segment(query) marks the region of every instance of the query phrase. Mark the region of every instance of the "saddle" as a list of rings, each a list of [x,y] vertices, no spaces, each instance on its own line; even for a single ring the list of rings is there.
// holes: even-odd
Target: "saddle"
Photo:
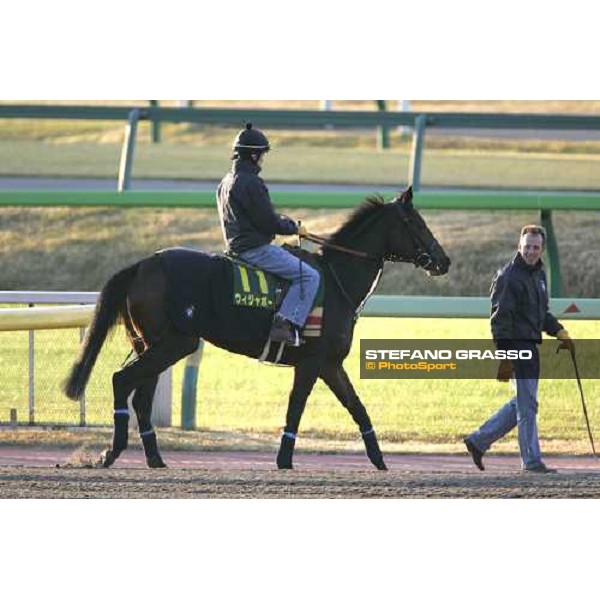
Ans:
[[[237,306],[267,310],[274,313],[278,311],[291,285],[288,281],[247,263],[236,254],[232,253],[225,253],[224,256],[231,261],[233,268],[233,303]],[[322,266],[317,256],[296,246],[284,244],[283,248],[314,268],[321,274],[319,286],[313,305],[302,332],[303,337],[317,337],[321,335],[323,312],[324,286],[324,278],[322,274]]]

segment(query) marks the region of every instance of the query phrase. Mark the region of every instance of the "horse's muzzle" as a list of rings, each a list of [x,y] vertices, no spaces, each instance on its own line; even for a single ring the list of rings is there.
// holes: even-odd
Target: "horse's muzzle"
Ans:
[[[447,274],[449,270],[451,264],[451,260],[445,256],[444,259],[438,262],[432,259],[430,264],[423,267],[426,271],[429,276],[441,276]]]

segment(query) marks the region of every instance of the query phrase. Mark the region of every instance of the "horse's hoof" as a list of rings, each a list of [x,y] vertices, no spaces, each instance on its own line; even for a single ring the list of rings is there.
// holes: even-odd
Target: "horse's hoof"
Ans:
[[[292,454],[287,452],[282,452],[280,451],[277,456],[276,463],[278,469],[283,470],[289,470],[293,469],[292,458]]]
[[[375,466],[378,470],[383,471],[387,471],[388,469],[388,468],[383,460],[381,460],[381,461],[375,464]]]
[[[115,462],[117,457],[111,449],[107,449],[101,453],[100,458],[100,465],[104,468],[109,468]]]
[[[284,434],[281,439],[280,447],[276,459],[277,467],[282,470],[286,469],[288,470],[293,468],[292,461],[295,444],[295,437],[291,437],[288,435]]]
[[[167,468],[167,466],[163,461],[160,455],[155,455],[146,458],[147,466],[150,468]]]

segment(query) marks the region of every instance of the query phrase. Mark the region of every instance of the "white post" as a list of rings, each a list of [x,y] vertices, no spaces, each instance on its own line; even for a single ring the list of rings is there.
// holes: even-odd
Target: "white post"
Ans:
[[[155,393],[152,414],[152,421],[154,425],[162,427],[170,427],[172,424],[172,369],[170,368],[160,375]]]
[[[172,427],[172,368],[169,368],[160,375],[154,396],[152,412],[151,417],[152,425],[159,427]],[[128,400],[130,416],[129,423],[129,428],[137,430],[138,427],[136,415],[131,403],[133,392]]]
[[[398,109],[397,107],[398,112],[410,112],[410,100],[398,100]],[[409,132],[409,128],[405,126],[398,126],[398,133],[402,134],[406,134]]]
[[[321,100],[321,110],[324,111],[331,111],[332,109],[332,100]],[[330,125],[326,125],[325,124],[324,129],[328,130],[332,130],[334,126]]]

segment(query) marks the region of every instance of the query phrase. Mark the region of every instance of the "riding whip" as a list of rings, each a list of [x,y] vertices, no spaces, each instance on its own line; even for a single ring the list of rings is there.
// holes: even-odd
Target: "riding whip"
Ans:
[[[570,350],[569,354],[570,353],[574,367],[577,381],[580,393],[581,401],[585,420],[588,434],[592,449],[593,456],[598,459],[595,450],[594,442],[589,420],[582,387],[581,380],[576,359],[574,352]],[[556,350],[558,351],[560,348]]]
[[[587,428],[588,433],[592,449],[593,456],[597,459],[598,458],[595,451],[594,442],[591,429],[586,406],[580,377],[576,360],[574,353],[570,352],[574,367],[576,376],[581,398],[582,406]]]
[[[300,276],[300,296],[301,300],[304,300],[305,295],[304,294],[304,289],[302,271],[302,258],[300,255],[300,262],[299,266]],[[302,248],[302,237],[299,233],[298,236],[298,246],[301,251]],[[298,222],[298,228],[300,228],[302,224],[302,223],[299,219]]]

